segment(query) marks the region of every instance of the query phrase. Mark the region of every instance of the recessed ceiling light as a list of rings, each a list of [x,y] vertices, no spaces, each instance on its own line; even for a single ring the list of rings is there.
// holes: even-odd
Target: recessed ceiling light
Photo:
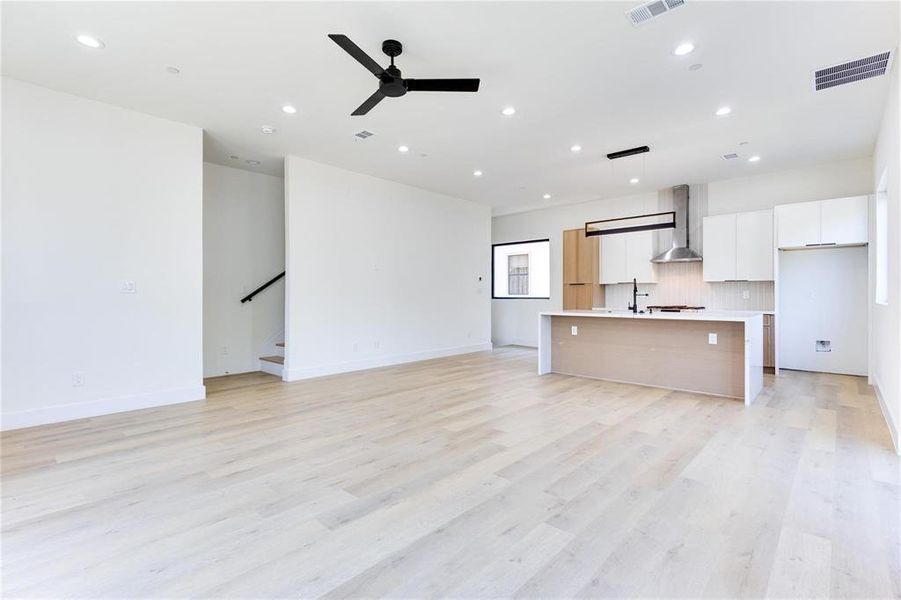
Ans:
[[[732,108],[728,106],[724,106],[719,108],[715,111],[716,116],[723,116],[727,115],[731,112]]]
[[[409,147],[405,145],[400,145],[397,149],[398,151],[402,153],[406,153],[409,152]]]
[[[748,160],[748,162],[757,162],[759,161],[761,157],[757,155],[753,155],[755,156],[751,156]]]
[[[253,166],[257,166],[261,164],[260,161],[256,160],[251,160],[249,159],[245,161],[247,164]]]
[[[704,65],[700,63],[696,63],[689,66],[689,70],[694,71],[700,70],[703,66]]]
[[[576,153],[580,152],[582,149],[581,145],[576,144],[570,147],[571,152]]]
[[[277,130],[273,127],[269,126],[262,126],[260,131],[264,134],[274,134]]]
[[[104,43],[100,40],[90,35],[85,34],[81,34],[76,37],[76,39],[79,43],[87,47],[95,49],[100,49],[104,47]]]
[[[294,114],[298,111],[297,110],[294,106],[290,105],[283,105],[281,109],[284,113],[289,114]]]
[[[631,184],[636,184],[640,182],[639,178],[635,177],[634,177],[629,180],[630,185]]]
[[[545,193],[543,196],[543,199],[547,200],[551,198],[551,195],[549,193]]]
[[[683,56],[688,54],[692,52],[695,48],[694,44],[690,42],[683,42],[676,47],[673,52],[677,56]]]
[[[168,66],[166,69],[167,72],[175,75],[180,74],[180,69],[174,66]]]
[[[511,116],[515,114],[516,113],[516,109],[512,106],[508,106],[502,109],[502,114],[505,116]]]
[[[481,177],[483,174],[484,173],[480,170],[474,170],[473,172],[473,176],[477,177]]]

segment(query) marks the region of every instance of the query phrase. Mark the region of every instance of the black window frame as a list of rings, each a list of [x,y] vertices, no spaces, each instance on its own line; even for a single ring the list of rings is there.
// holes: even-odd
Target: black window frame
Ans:
[[[550,254],[550,238],[543,238],[541,239],[536,239],[508,242],[492,244],[491,247],[491,300],[551,300],[550,296],[543,297],[533,296],[495,296],[495,247],[535,243],[544,242],[548,242],[548,249]]]

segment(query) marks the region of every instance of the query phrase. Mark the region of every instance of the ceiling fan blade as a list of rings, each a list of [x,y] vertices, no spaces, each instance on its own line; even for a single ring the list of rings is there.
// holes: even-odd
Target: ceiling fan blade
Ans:
[[[381,101],[385,96],[382,92],[378,90],[373,94],[356,109],[351,115],[356,116],[364,115],[367,113]]]
[[[332,40],[349,54],[356,60],[377,77],[379,77],[384,73],[384,69],[373,59],[360,48],[344,34],[329,34],[328,37]]]
[[[479,88],[480,79],[405,79],[404,81],[407,91],[463,92],[477,92]]]

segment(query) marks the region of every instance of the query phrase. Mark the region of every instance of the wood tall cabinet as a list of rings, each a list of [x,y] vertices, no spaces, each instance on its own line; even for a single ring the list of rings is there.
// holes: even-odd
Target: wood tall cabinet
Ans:
[[[604,294],[598,280],[600,253],[600,248],[597,236],[587,237],[583,228],[563,231],[563,310],[589,310],[594,306],[603,305]]]

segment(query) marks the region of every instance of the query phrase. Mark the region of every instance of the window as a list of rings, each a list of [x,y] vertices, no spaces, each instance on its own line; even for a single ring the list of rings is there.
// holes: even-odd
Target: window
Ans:
[[[508,255],[508,294],[515,296],[527,296],[529,287],[528,271],[529,259],[529,254]]]
[[[549,240],[545,239],[492,245],[492,297],[496,299],[550,299],[550,271]]]
[[[887,239],[888,231],[888,204],[887,181],[887,172],[883,172],[876,194],[875,229],[876,240],[875,259],[876,264],[875,271],[875,301],[879,304],[888,305],[888,288],[887,284],[888,272],[888,243]]]

